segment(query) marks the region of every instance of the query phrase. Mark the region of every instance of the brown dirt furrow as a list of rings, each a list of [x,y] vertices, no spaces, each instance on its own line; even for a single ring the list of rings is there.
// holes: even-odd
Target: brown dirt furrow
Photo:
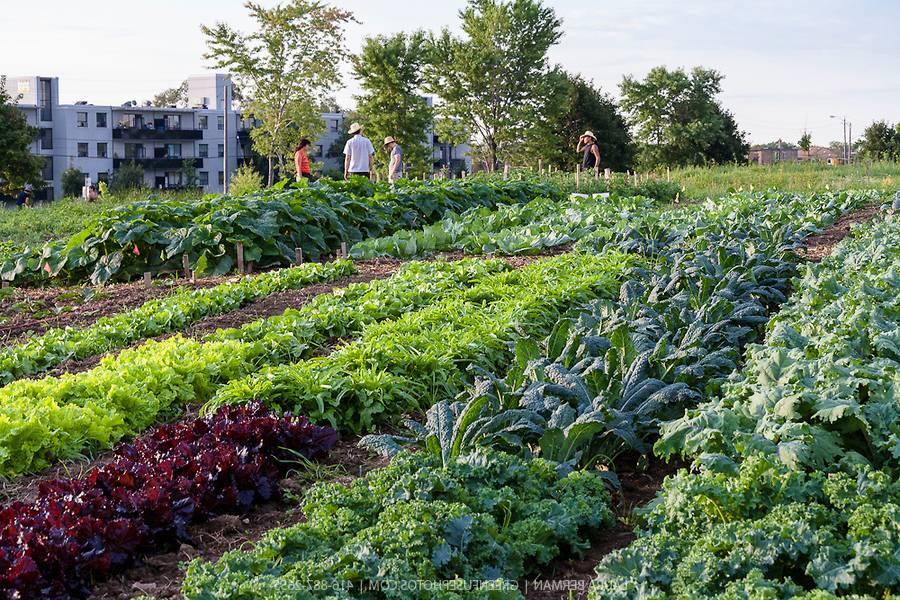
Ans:
[[[519,582],[520,588],[527,600],[582,600],[587,598],[590,582],[594,579],[596,566],[604,556],[617,549],[627,546],[635,539],[631,524],[631,515],[634,509],[646,504],[656,495],[666,477],[673,474],[684,465],[678,462],[666,463],[652,457],[645,470],[622,471],[618,473],[622,488],[612,494],[613,506],[618,521],[612,529],[600,529],[589,538],[590,548],[581,556],[562,556],[540,570],[539,574]],[[639,460],[635,458],[621,463],[635,465]]]
[[[195,281],[180,279],[160,280],[149,288],[141,282],[136,282],[93,287],[86,286],[62,288],[14,288],[10,296],[0,300],[0,344],[9,344],[28,334],[40,334],[52,328],[89,326],[102,317],[133,309],[147,301],[168,296],[185,287],[196,289],[208,288],[228,280],[223,277],[196,279]]]
[[[819,233],[810,236],[805,240],[802,248],[799,252],[800,257],[811,262],[818,262],[832,253],[836,245],[849,235],[852,225],[870,221],[877,215],[880,209],[878,204],[866,206],[848,213],[839,218],[831,227]]]

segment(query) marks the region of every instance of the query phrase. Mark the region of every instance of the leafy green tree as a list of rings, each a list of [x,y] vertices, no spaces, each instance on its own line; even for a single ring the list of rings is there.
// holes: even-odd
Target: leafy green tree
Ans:
[[[6,76],[0,76],[0,193],[11,194],[19,190],[27,183],[31,183],[38,187],[42,181],[41,172],[44,160],[31,154],[31,145],[40,130],[29,125],[24,115],[16,106],[18,99],[10,96],[6,90]]]
[[[601,154],[601,167],[621,171],[633,167],[635,149],[626,120],[610,96],[579,75],[572,75],[557,69],[551,75],[558,83],[558,90],[552,105],[557,108],[528,133],[527,156],[521,156],[528,165],[540,158],[544,163],[566,171],[573,171],[582,161],[582,156],[574,151],[579,137],[588,129],[597,136]]]
[[[113,174],[109,186],[110,191],[114,193],[118,193],[140,188],[144,187],[144,172],[142,168],[133,162],[121,165]]]
[[[425,72],[426,90],[439,97],[437,131],[442,138],[452,141],[470,138],[475,151],[489,171],[495,170],[499,162],[513,157],[529,131],[546,116],[557,88],[549,74],[548,51],[562,37],[561,23],[554,11],[537,0],[469,0],[468,6],[460,11],[464,38],[454,37],[447,28],[432,38],[430,60]]]
[[[189,188],[193,188],[198,187],[199,180],[198,171],[193,160],[188,159],[183,161],[181,169],[182,179],[182,186]]]
[[[812,145],[811,135],[809,132],[805,131],[798,142],[798,147],[808,153]]]
[[[268,159],[268,185],[275,183],[274,164],[277,160],[281,172],[286,173],[285,157],[292,154],[292,149],[301,138],[316,139],[325,127],[319,111],[320,99],[328,96],[341,82],[339,67],[348,54],[344,44],[344,26],[354,20],[352,13],[312,0],[290,0],[269,9],[253,2],[244,3],[257,27],[252,33],[241,33],[225,23],[200,27],[206,36],[208,51],[204,56],[216,68],[229,69],[246,99],[246,116],[261,120],[261,125],[251,130],[250,135],[256,150]]]
[[[696,67],[689,74],[682,69],[671,70],[661,66],[652,69],[643,81],[628,76],[624,77],[620,87],[623,109],[628,112],[636,129],[636,136],[639,143],[639,161],[642,167],[651,168],[662,165],[681,166],[742,161],[749,149],[744,133],[740,131],[732,114],[721,106],[716,97],[722,90],[721,83],[723,76],[715,70]]]
[[[82,195],[82,190],[85,180],[85,175],[78,168],[70,167],[63,171],[60,177],[63,195],[66,197],[77,197]]]
[[[163,107],[172,106],[187,107],[188,103],[188,84],[186,79],[177,87],[167,89],[155,95],[152,101],[154,106]]]
[[[886,121],[882,120],[874,122],[865,129],[858,143],[858,154],[865,158],[873,160],[890,160],[895,161],[900,160],[900,122],[894,127]]]
[[[389,36],[379,36],[367,38],[360,53],[352,58],[354,76],[362,88],[363,94],[356,97],[357,108],[362,115],[368,136],[375,141],[376,150],[375,161],[376,168],[386,172],[388,154],[381,150],[379,142],[388,136],[394,137],[403,149],[405,166],[412,172],[420,173],[431,168],[430,160],[431,146],[426,134],[432,123],[432,111],[420,91],[423,81],[422,74],[427,55],[427,39],[424,33],[418,32],[408,35],[402,33]]]

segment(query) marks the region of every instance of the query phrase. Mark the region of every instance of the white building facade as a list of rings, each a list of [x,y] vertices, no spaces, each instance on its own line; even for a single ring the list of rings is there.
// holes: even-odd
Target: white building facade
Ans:
[[[8,78],[6,87],[31,125],[40,131],[32,145],[32,153],[45,158],[42,176],[45,186],[36,195],[36,200],[51,200],[63,197],[62,173],[73,167],[93,183],[110,180],[113,173],[125,165],[134,163],[143,170],[145,187],[158,189],[177,188],[193,184],[210,193],[223,192],[226,173],[232,173],[240,163],[251,158],[249,132],[254,124],[234,110],[226,91],[230,84],[229,75],[214,74],[187,78],[188,108],[160,107],[130,102],[120,106],[93,105],[82,102],[64,105],[59,103],[59,82],[57,77],[32,76]],[[340,151],[329,153],[344,136],[348,125],[342,112],[322,113],[325,131],[313,144],[310,156],[324,171],[340,174],[344,168]],[[435,169],[446,167],[452,172],[467,170],[467,146],[451,146],[438,141],[433,131],[428,131],[427,143],[432,145]],[[196,175],[196,182],[185,181],[191,171]],[[228,164],[225,164],[226,144]]]

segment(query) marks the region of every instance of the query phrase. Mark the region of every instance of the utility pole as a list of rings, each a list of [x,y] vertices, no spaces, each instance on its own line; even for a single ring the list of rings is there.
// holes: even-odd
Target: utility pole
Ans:
[[[227,81],[223,86],[223,131],[224,141],[223,145],[224,149],[223,156],[223,193],[227,195],[229,187],[229,153],[228,149],[229,133],[229,128],[228,124],[229,116],[229,87]]]
[[[846,116],[830,115],[829,117],[833,119],[837,118],[841,118],[842,122],[843,130],[843,160],[848,164],[850,155],[848,143],[847,121]]]
[[[852,123],[848,123],[848,163],[852,161],[853,143],[852,138]]]

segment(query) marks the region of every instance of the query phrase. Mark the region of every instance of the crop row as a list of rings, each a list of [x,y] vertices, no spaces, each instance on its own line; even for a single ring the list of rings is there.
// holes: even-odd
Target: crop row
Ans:
[[[0,389],[0,474],[12,475],[44,467],[52,460],[76,456],[85,451],[107,448],[124,436],[140,432],[161,417],[178,410],[187,403],[208,401],[220,386],[259,370],[260,366],[299,359],[310,355],[333,337],[355,334],[378,321],[398,316],[414,308],[428,305],[459,288],[466,288],[491,275],[511,268],[503,261],[463,261],[457,262],[410,263],[389,279],[351,285],[332,294],[321,294],[302,307],[237,329],[217,331],[202,341],[177,335],[162,341],[152,341],[103,359],[97,367],[85,372],[35,380],[18,380]]]
[[[366,443],[397,454],[391,466],[354,484],[350,492],[328,485],[309,494],[305,507],[309,521],[302,526],[274,531],[248,552],[231,552],[214,564],[195,561],[189,568],[183,591],[190,598],[224,597],[236,594],[251,597],[309,596],[386,597],[398,586],[447,583],[467,585],[488,580],[510,596],[518,593],[508,580],[522,576],[560,551],[583,548],[582,536],[574,530],[563,540],[546,530],[573,521],[558,509],[526,534],[515,531],[536,558],[524,563],[494,540],[512,533],[522,495],[542,511],[549,501],[529,497],[550,483],[511,491],[484,472],[477,481],[458,485],[451,473],[502,458],[586,482],[593,490],[604,479],[596,471],[572,469],[602,463],[609,465],[623,446],[646,451],[659,423],[717,390],[736,362],[741,345],[752,338],[768,309],[783,299],[793,267],[795,235],[783,228],[780,237],[772,236],[760,207],[787,215],[772,197],[751,212],[762,220],[707,229],[668,249],[658,248],[654,261],[638,263],[616,299],[596,300],[559,321],[543,345],[521,338],[503,364],[488,365],[489,369],[507,373],[503,380],[482,371],[468,402],[448,402],[456,392],[435,394],[424,425],[409,421],[410,435],[401,438],[382,436],[366,438]],[[502,527],[495,520],[466,519],[466,538],[481,543],[460,547],[458,532],[430,502],[432,486],[421,480],[439,480],[441,493],[460,494],[475,489],[478,506],[504,514]],[[288,397],[293,383],[286,378],[272,394],[258,381],[264,401]],[[384,371],[404,373],[415,358],[389,358]],[[653,247],[653,241],[628,235],[618,242],[625,246]],[[439,341],[403,347],[411,357],[440,345]],[[580,492],[585,502],[609,509],[599,493]],[[842,209],[837,206],[815,217],[821,222],[833,219]],[[557,261],[595,261],[587,255],[570,255]],[[534,338],[549,331],[545,325],[525,330]],[[411,442],[422,446],[414,455],[402,450]],[[589,523],[592,527],[611,525],[608,517]],[[383,357],[374,345],[364,356]],[[540,542],[531,542],[533,532],[545,531]],[[437,371],[425,369],[427,386]],[[441,368],[449,372],[460,367],[449,362]],[[806,209],[815,215],[817,206],[810,202]],[[416,382],[403,380],[402,391]],[[387,332],[395,323],[379,325]],[[424,496],[424,505],[410,504]],[[279,405],[293,407],[297,399]],[[552,285],[540,290],[552,294]]]
[[[516,580],[538,564],[545,564],[561,552],[585,547],[584,535],[591,529],[612,525],[613,518],[603,480],[586,471],[560,476],[552,463],[541,460],[528,460],[495,452],[477,452],[444,467],[431,456],[408,453],[346,486],[338,483],[318,484],[309,490],[304,503],[305,523],[270,532],[248,552],[231,551],[214,564],[195,561],[188,566],[183,591],[186,598],[295,598],[402,597],[409,598],[508,597],[518,589]]]
[[[189,541],[187,527],[215,515],[244,512],[256,504],[277,497],[279,483],[292,460],[310,460],[332,449],[338,437],[334,429],[311,425],[304,417],[277,416],[260,406],[227,407],[205,418],[160,427],[134,442],[120,446],[111,459],[79,479],[42,481],[35,500],[13,503],[0,511],[0,593],[9,598],[55,598],[88,596],[90,582],[136,563],[142,553]]]
[[[183,329],[204,318],[232,311],[251,302],[278,292],[302,287],[315,283],[328,282],[356,272],[351,262],[342,260],[329,263],[308,263],[297,267],[270,272],[205,289],[181,289],[168,297],[151,300],[130,311],[100,318],[89,326],[81,328],[55,328],[10,346],[0,347],[0,384],[4,385],[14,380],[47,371],[70,359],[82,359],[122,348],[140,340]]]
[[[192,269],[199,273],[224,274],[234,268],[237,243],[243,244],[245,260],[262,267],[292,263],[297,247],[313,260],[336,251],[343,242],[354,243],[370,237],[382,236],[402,228],[416,227],[439,220],[447,211],[460,211],[475,206],[494,207],[502,203],[525,203],[537,197],[561,197],[560,189],[547,183],[524,181],[485,181],[474,179],[390,187],[360,183],[342,184],[324,182],[311,186],[279,186],[243,197],[209,196],[193,201],[154,198],[108,209],[99,214],[88,227],[68,240],[48,244],[42,249],[28,249],[9,258],[0,267],[2,279],[61,277],[78,278],[89,277],[93,283],[102,283],[114,277],[126,279],[144,272],[180,268],[183,256],[187,256]]]
[[[338,428],[361,431],[410,411],[427,408],[438,401],[451,398],[463,390],[472,369],[493,370],[502,368],[511,361],[510,342],[524,333],[535,336],[547,331],[567,307],[598,297],[610,297],[637,260],[615,251],[599,255],[568,255],[537,261],[517,271],[499,273],[433,304],[370,327],[360,337],[328,355],[293,364],[266,368],[221,388],[210,405],[256,400],[295,412],[302,411],[315,421],[327,421]]]
[[[370,258],[382,256],[408,258],[455,250],[461,250],[470,254],[527,254],[571,243],[597,231],[627,223],[632,213],[640,214],[655,209],[654,201],[640,197],[616,198],[573,197],[561,200],[540,198],[524,205],[500,206],[492,210],[484,207],[470,209],[460,214],[450,213],[439,221],[420,230],[403,230],[386,237],[368,239],[354,245],[351,255],[356,258]]]
[[[900,223],[894,215],[856,235],[820,265],[811,265],[794,283],[795,293],[784,310],[770,322],[765,343],[748,349],[746,366],[727,383],[720,395],[663,426],[658,452],[696,457],[700,474],[683,472],[666,483],[662,492],[639,517],[640,537],[631,547],[615,552],[601,563],[593,592],[594,598],[671,597],[791,597],[811,593],[822,599],[856,593],[885,598],[900,587],[900,484],[897,479],[900,426],[900,359],[897,342],[900,325]]]

